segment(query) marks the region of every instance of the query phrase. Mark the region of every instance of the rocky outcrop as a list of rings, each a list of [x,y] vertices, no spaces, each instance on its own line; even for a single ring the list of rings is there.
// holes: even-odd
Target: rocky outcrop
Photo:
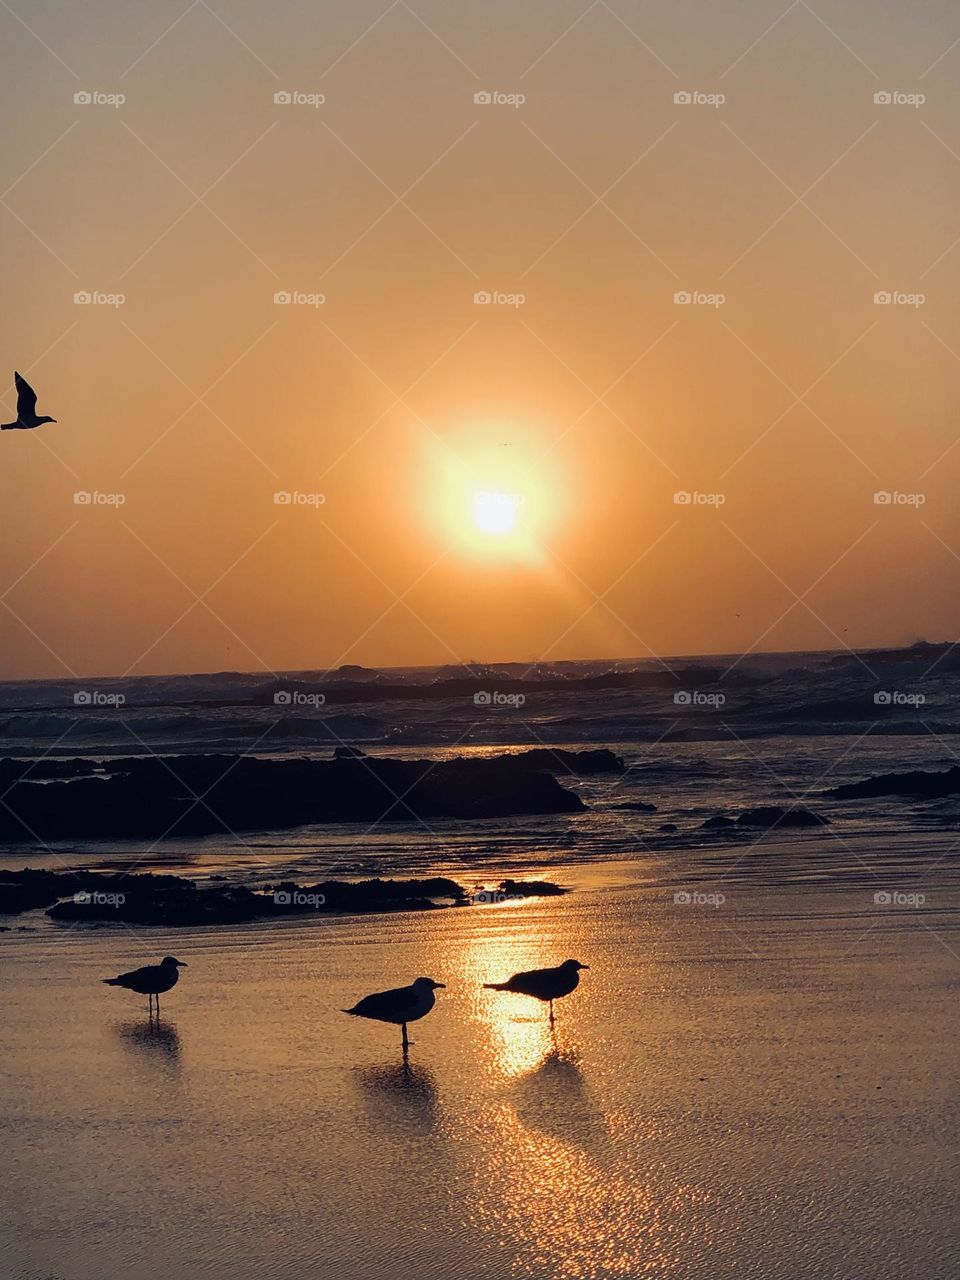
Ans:
[[[240,755],[143,756],[112,760],[100,767],[84,760],[56,761],[27,771],[22,761],[0,760],[0,788],[5,798],[0,811],[0,840],[118,837],[153,839],[234,831],[284,829],[304,824],[502,818],[516,815],[574,813],[586,808],[578,796],[559,782],[553,772],[595,771],[612,752],[558,753],[570,757],[565,763],[553,752],[536,752],[481,758],[410,760],[343,754],[334,759],[291,758],[269,759]]]
[[[960,793],[960,765],[944,771],[930,772],[917,770],[905,772],[881,774],[856,783],[844,784],[831,789],[824,794],[840,799],[865,798],[892,795],[900,795],[911,798],[932,799]]]

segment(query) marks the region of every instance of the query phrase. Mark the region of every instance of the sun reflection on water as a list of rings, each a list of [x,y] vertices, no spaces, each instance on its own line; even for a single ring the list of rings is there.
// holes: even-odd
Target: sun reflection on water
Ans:
[[[642,1116],[607,1110],[587,1067],[584,1046],[578,1042],[577,994],[559,1004],[555,1031],[549,1024],[546,1006],[526,997],[481,989],[483,982],[501,980],[519,970],[557,964],[561,958],[551,937],[495,933],[462,939],[447,968],[474,994],[472,1025],[480,1039],[479,1060],[492,1092],[471,1122],[476,1168],[466,1212],[477,1234],[511,1250],[514,1274],[583,1280],[680,1274],[688,1263],[691,1243],[683,1234],[694,1206],[706,1204],[710,1197],[702,1187],[667,1176],[654,1157],[656,1150]]]

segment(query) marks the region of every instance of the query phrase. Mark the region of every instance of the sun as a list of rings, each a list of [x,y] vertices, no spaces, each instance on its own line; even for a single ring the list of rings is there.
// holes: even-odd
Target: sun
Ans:
[[[519,564],[540,565],[544,554],[544,539],[556,524],[560,509],[557,467],[543,461],[550,444],[516,422],[484,422],[452,431],[450,441],[432,435],[424,441],[425,456],[420,503],[425,528],[454,554],[493,565]]]
[[[478,489],[473,492],[472,513],[473,523],[481,533],[494,537],[501,537],[512,534],[518,527],[523,499],[523,495],[496,489]]]

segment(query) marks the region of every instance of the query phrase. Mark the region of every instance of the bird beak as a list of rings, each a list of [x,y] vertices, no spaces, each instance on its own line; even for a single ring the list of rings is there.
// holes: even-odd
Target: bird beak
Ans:
[[[577,967],[582,970],[589,970],[590,966],[585,964],[581,964]]]
[[[187,963],[186,962],[182,962],[178,960],[176,963],[178,967],[188,967]]]
[[[434,982],[434,989],[446,989],[446,984]]]

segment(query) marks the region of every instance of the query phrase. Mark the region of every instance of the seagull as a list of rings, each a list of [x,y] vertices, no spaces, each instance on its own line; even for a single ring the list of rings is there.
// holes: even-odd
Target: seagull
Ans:
[[[152,1013],[154,999],[156,1001],[156,1011],[159,1018],[159,995],[173,989],[179,978],[178,967],[187,967],[186,963],[167,955],[158,965],[145,966],[103,981],[106,985],[119,986],[148,996],[148,1005]]]
[[[485,983],[484,988],[500,991],[505,991],[527,995],[549,1003],[550,1009],[550,1022],[554,1022],[553,1001],[574,992],[579,983],[579,971],[590,967],[574,959],[568,959],[557,967],[532,970],[515,974],[504,983]]]
[[[58,420],[48,416],[37,416],[36,411],[37,394],[19,372],[15,372],[15,386],[18,394],[17,409],[17,420],[9,423],[0,424],[0,430],[32,429],[46,423],[54,423]]]
[[[418,977],[410,986],[368,995],[350,1009],[342,1009],[343,1013],[402,1026],[402,1046],[405,1052],[408,1047],[407,1023],[418,1020],[430,1012],[435,1004],[434,990],[445,989],[445,985],[427,977]]]

